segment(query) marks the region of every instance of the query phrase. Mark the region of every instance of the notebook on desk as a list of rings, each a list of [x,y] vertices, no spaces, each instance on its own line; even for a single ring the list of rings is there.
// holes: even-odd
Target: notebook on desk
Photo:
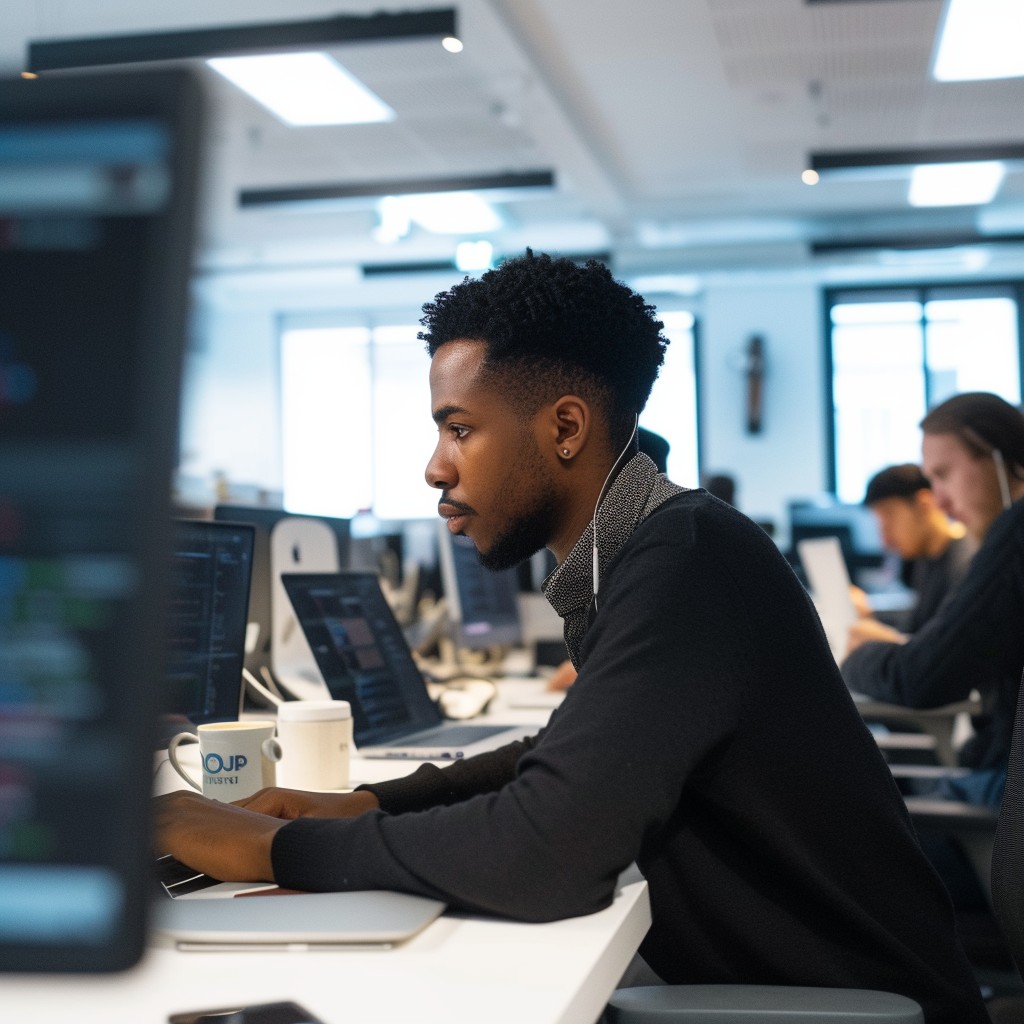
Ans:
[[[453,759],[492,749],[535,732],[534,728],[447,722],[431,698],[399,624],[392,613],[374,573],[348,572],[328,574],[285,574],[281,578],[331,697],[349,701],[352,707],[354,739],[361,757],[403,757],[428,760]]]
[[[834,536],[802,539],[797,544],[799,555],[831,650],[837,662],[841,662],[846,655],[849,629],[857,619],[857,612],[850,594],[851,582],[839,539]]]
[[[156,900],[152,921],[157,931],[170,937],[182,951],[284,950],[289,951],[365,947],[387,948],[412,937],[445,912],[444,902],[408,894],[389,891],[366,891],[331,893],[283,893],[279,890],[270,895],[258,893],[226,899],[188,900]]]

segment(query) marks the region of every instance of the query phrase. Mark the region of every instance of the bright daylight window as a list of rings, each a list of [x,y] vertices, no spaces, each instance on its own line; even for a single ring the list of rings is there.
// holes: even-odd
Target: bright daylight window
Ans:
[[[284,505],[290,511],[347,518],[365,510],[382,519],[428,518],[436,515],[437,492],[426,485],[423,472],[436,442],[436,430],[430,418],[428,358],[416,324],[360,324],[351,322],[337,325],[286,326],[281,335],[281,411]],[[680,483],[696,487],[698,478],[695,350],[692,313],[684,312],[659,313],[670,341],[662,371],[641,419],[642,425],[664,436],[670,442],[669,477]]]
[[[869,476],[888,464],[920,461],[920,420],[928,409],[956,393],[966,391],[991,391],[1017,405],[1020,401],[1019,290],[1011,287],[903,289],[884,292],[839,292],[828,295],[831,341],[835,484],[840,501],[860,502]]]
[[[666,351],[664,364],[640,420],[642,426],[663,436],[671,444],[667,465],[669,478],[680,485],[694,487],[699,486],[697,383],[695,323],[692,313],[685,311],[659,311],[657,315],[664,323],[663,333],[670,343]]]
[[[290,511],[349,518],[361,511],[372,510],[379,518],[422,518],[436,515],[437,494],[424,481],[424,470],[435,445],[436,429],[431,421],[428,373],[429,361],[423,343],[416,338],[418,325],[401,323],[372,326],[331,326],[285,329],[281,336],[281,411],[284,505]]]

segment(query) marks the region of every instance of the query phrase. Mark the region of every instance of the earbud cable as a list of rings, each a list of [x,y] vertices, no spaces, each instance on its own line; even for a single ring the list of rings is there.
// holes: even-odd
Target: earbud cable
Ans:
[[[592,571],[594,610],[597,611],[597,598],[599,586],[599,578],[598,525],[598,510],[608,488],[613,475],[631,448],[638,433],[638,415],[637,415],[628,441],[609,471],[600,490],[594,510],[592,525]]]

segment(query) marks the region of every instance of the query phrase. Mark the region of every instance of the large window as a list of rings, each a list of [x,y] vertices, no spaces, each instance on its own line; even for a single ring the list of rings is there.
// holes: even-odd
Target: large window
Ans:
[[[835,490],[841,501],[858,502],[871,475],[888,464],[920,461],[920,432],[918,424],[928,408],[961,391],[991,391],[1016,404],[1021,401],[1020,289],[1012,286],[832,292],[827,297],[831,344]]]
[[[286,327],[281,334],[281,409],[284,505],[292,511],[348,518],[361,511],[371,511],[380,518],[421,518],[436,515],[437,494],[426,485],[423,473],[437,437],[430,417],[429,362],[415,322],[385,322],[372,325]]]
[[[666,351],[664,364],[640,420],[642,426],[663,436],[670,444],[667,469],[669,478],[680,485],[695,487],[699,485],[699,449],[697,395],[697,369],[694,316],[689,311],[659,311],[658,316],[664,323],[663,333],[670,343]]]
[[[437,492],[427,486],[423,474],[436,442],[436,429],[430,419],[429,362],[413,315],[387,317],[285,321],[280,335],[281,410],[284,506],[291,511],[347,518],[366,510],[381,519],[425,518],[436,515]],[[663,366],[640,424],[664,436],[670,445],[668,468],[672,480],[695,487],[698,480],[697,394],[693,315],[688,312],[660,312],[670,343]]]

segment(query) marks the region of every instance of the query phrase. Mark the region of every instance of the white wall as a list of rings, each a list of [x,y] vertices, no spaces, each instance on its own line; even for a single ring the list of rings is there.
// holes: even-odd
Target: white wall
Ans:
[[[754,519],[771,520],[784,529],[786,500],[816,495],[825,489],[827,454],[821,288],[813,283],[739,279],[710,285],[704,295],[700,316],[702,456],[704,473],[726,471],[737,477],[737,505]],[[753,435],[746,431],[746,380],[741,363],[748,340],[754,334],[764,337],[767,361],[762,432]]]
[[[204,302],[197,308],[191,348],[186,360],[183,387],[180,474],[198,481],[200,493],[204,485],[211,489],[214,473],[223,472],[233,481],[252,483],[270,490],[281,490],[280,436],[277,379],[277,339],[276,318],[266,309],[222,308]]]

